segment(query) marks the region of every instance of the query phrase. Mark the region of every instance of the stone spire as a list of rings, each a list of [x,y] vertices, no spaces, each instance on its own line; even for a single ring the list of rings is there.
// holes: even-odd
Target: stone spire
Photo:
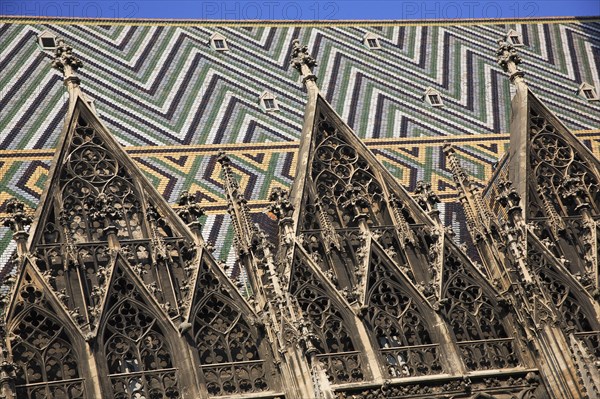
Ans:
[[[521,206],[526,216],[529,193],[528,190],[528,178],[530,175],[530,165],[529,158],[530,150],[529,127],[529,119],[530,95],[528,87],[524,79],[524,72],[517,67],[522,61],[513,45],[507,41],[507,37],[498,40],[497,61],[502,68],[509,76],[511,82],[515,85],[516,91],[511,103],[512,110],[511,114],[510,131],[509,160],[509,179],[514,183],[514,187],[521,199]]]
[[[75,91],[79,89],[80,79],[76,74],[77,70],[83,66],[83,64],[80,59],[74,56],[72,50],[74,49],[70,46],[66,45],[65,41],[62,38],[58,40],[54,58],[52,60],[52,67],[62,72],[64,77],[64,83],[68,90],[71,99],[73,99]]]
[[[247,201],[240,189],[231,169],[231,160],[224,152],[220,152],[217,159],[222,167],[222,172],[224,179],[226,196],[228,204],[228,212],[231,216],[235,234],[234,242],[240,255],[249,253],[253,238],[257,235],[257,230],[252,222],[247,204]]]
[[[231,162],[229,158],[224,152],[219,152],[218,161],[222,166],[225,184],[225,188],[228,205],[228,213],[230,214],[234,231],[234,243],[238,251],[238,258],[247,270],[254,295],[255,304],[259,310],[265,307],[268,299],[276,296],[281,298],[282,292],[276,269],[272,251],[272,245],[268,240],[264,232],[252,223],[246,199],[240,189],[231,169]]]
[[[459,196],[459,200],[463,206],[467,220],[467,225],[475,241],[481,240],[485,234],[490,234],[491,227],[490,222],[494,219],[489,209],[484,203],[479,189],[469,177],[463,168],[453,146],[449,144],[445,144],[443,148],[448,164],[453,176]]]

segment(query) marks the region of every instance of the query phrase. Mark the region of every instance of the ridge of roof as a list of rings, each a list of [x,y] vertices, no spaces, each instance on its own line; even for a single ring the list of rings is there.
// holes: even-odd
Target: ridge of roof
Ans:
[[[463,19],[383,20],[217,20],[195,19],[164,19],[142,18],[99,18],[65,17],[28,16],[6,15],[0,15],[0,23],[24,24],[39,23],[51,23],[61,25],[73,24],[94,25],[136,25],[159,26],[212,26],[217,27],[240,26],[275,27],[282,27],[301,26],[305,27],[316,26],[418,26],[467,25],[483,24],[494,25],[512,23],[554,23],[577,22],[600,22],[600,16],[563,16],[520,18],[485,18]]]

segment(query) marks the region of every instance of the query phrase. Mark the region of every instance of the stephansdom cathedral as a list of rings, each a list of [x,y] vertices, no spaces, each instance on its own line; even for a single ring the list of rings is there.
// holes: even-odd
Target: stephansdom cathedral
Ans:
[[[11,262],[17,273],[6,279],[0,354],[0,391],[3,398],[268,398],[293,399],[318,398],[418,398],[523,399],[598,398],[600,390],[600,299],[598,262],[600,247],[600,162],[526,82],[512,35],[489,45],[514,88],[510,118],[510,144],[482,190],[462,165],[457,147],[443,145],[444,162],[452,174],[470,241],[460,244],[453,229],[444,222],[436,205],[440,200],[429,183],[417,182],[410,193],[329,103],[314,74],[317,62],[299,40],[289,40],[289,60],[305,88],[305,109],[293,184],[287,189],[277,187],[268,194],[268,212],[279,227],[270,235],[254,222],[243,188],[235,176],[235,162],[225,152],[217,156],[233,231],[234,254],[245,273],[234,280],[202,234],[200,193],[183,191],[176,204],[169,204],[130,154],[117,142],[78,76],[82,63],[71,46],[58,39],[51,63],[62,74],[68,94],[64,123],[45,186],[34,215],[17,199],[6,202],[4,224],[12,229],[17,251]],[[441,105],[440,93],[432,89],[425,93],[430,106]],[[219,35],[211,39],[218,50],[227,44]],[[276,106],[273,96],[260,99],[268,109]],[[584,96],[596,96],[594,86],[582,86]],[[367,45],[378,46],[377,39],[366,37]]]

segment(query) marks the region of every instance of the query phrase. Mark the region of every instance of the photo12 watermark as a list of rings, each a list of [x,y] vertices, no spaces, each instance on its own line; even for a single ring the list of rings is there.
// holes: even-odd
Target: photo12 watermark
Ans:
[[[340,0],[336,1],[209,1],[187,0],[161,1],[39,1],[3,0],[0,4],[0,15],[63,17],[79,18],[130,19],[150,18],[169,19],[246,20],[336,20],[351,19],[355,20],[378,19],[382,20],[423,19],[471,19],[476,18],[489,19],[538,17],[545,6],[542,1],[410,1],[374,0],[369,2]]]

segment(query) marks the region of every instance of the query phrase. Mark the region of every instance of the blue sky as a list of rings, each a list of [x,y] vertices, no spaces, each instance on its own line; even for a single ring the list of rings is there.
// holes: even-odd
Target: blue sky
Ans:
[[[351,0],[269,0],[249,1],[217,0],[166,0],[58,0],[54,1],[0,0],[0,15],[9,15],[87,17],[116,18],[178,18],[239,20],[250,19],[306,20],[373,19],[415,19],[502,18],[560,16],[600,16],[600,0],[476,0],[454,1],[426,0],[404,0],[400,1],[384,0],[363,1]]]

